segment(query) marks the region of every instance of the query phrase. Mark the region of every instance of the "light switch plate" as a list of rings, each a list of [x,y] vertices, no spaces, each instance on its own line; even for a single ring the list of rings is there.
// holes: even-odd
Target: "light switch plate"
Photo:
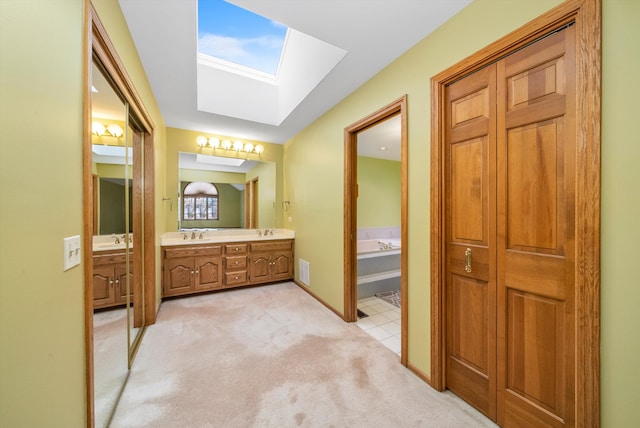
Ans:
[[[80,245],[80,235],[73,236],[64,238],[64,271],[71,269],[71,268],[80,264],[81,256]]]

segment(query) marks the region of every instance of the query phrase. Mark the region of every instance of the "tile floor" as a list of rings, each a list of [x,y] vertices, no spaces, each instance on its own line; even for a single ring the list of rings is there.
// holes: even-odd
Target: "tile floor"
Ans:
[[[363,318],[358,318],[357,325],[390,349],[394,352],[400,355],[401,345],[401,317],[399,308],[377,297],[370,297],[358,301],[358,309],[370,316]]]

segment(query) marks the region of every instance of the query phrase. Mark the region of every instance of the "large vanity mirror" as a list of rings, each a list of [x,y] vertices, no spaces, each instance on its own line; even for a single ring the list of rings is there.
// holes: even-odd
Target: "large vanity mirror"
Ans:
[[[276,227],[276,166],[274,162],[244,159],[240,157],[225,157],[224,154],[214,155],[184,152],[180,152],[178,162],[178,205],[177,209],[179,230],[201,229],[262,228],[271,229]]]

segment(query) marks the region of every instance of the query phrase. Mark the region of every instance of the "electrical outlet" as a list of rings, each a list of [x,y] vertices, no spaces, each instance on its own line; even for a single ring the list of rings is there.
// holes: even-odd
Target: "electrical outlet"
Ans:
[[[64,238],[64,256],[64,271],[71,269],[71,268],[80,264],[81,256],[80,245],[80,235],[73,236]]]

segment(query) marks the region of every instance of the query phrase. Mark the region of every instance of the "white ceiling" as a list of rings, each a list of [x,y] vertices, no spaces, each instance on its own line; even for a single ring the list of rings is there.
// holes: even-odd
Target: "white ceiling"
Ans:
[[[167,126],[215,134],[283,144],[472,1],[470,0],[283,0],[275,1],[253,0],[228,0],[232,3],[283,24],[299,32],[313,37],[346,53],[342,59],[332,56],[337,63],[328,73],[316,86],[302,91],[289,113],[281,109],[277,116],[265,121],[258,106],[271,110],[279,102],[269,98],[277,94],[249,90],[250,86],[232,74],[225,77],[216,72],[221,87],[207,87],[208,96],[198,98],[199,65],[197,59],[197,0],[119,0],[122,9],[151,86]],[[298,65],[293,64],[291,70],[308,70],[299,76],[289,75],[286,79],[300,79],[314,69],[316,56],[313,52],[302,51],[302,55],[296,54],[292,61],[301,61]],[[232,93],[240,102],[232,103],[221,94]],[[245,108],[250,115],[248,120],[231,116],[242,116]],[[382,107],[371,105],[371,112]],[[216,114],[199,110],[203,108]]]

